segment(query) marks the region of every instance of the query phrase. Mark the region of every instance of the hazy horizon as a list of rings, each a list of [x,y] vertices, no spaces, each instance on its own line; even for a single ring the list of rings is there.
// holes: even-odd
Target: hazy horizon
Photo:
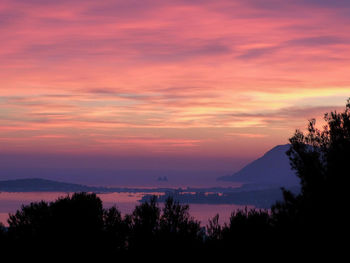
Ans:
[[[18,179],[27,178],[40,178],[91,185],[102,186],[131,186],[138,187],[145,186],[162,187],[191,186],[229,186],[234,184],[226,182],[217,182],[216,179],[221,176],[230,175],[240,169],[252,160],[251,158],[244,159],[218,158],[213,157],[201,158],[165,157],[153,158],[142,156],[137,157],[117,156],[85,155],[41,154],[8,154],[0,153],[0,180]],[[167,176],[168,182],[159,182],[157,178]]]

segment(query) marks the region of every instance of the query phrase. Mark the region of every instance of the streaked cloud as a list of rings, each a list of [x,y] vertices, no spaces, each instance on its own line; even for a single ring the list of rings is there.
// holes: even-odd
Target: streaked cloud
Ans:
[[[85,1],[5,0],[0,3],[0,127],[1,149],[14,151],[51,150],[74,152],[90,151],[117,153],[121,150],[131,155],[143,150],[144,154],[180,154],[184,151],[205,155],[233,156],[242,154],[242,147],[257,153],[279,143],[285,143],[295,128],[303,127],[309,117],[321,118],[324,112],[342,107],[350,93],[349,67],[350,63],[349,13],[347,1],[300,0],[296,1],[259,0],[239,1],[224,0],[216,1],[162,1],[158,0],[134,1]]]

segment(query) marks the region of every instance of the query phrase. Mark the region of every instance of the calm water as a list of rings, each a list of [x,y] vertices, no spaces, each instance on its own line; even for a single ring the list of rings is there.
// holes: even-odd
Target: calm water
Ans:
[[[0,192],[0,221],[6,225],[6,221],[8,217],[8,213],[13,213],[20,208],[22,204],[29,204],[29,203],[43,200],[46,201],[55,201],[58,197],[67,195],[66,193],[58,192],[38,192],[14,193]],[[202,223],[203,226],[207,224],[209,219],[219,213],[220,217],[220,223],[228,222],[231,212],[236,209],[245,207],[238,205],[224,205],[202,204],[190,204],[190,214]],[[107,208],[116,205],[120,211],[124,214],[132,212],[135,206],[144,194],[142,193],[110,193],[106,194],[98,194],[102,201],[105,208]]]

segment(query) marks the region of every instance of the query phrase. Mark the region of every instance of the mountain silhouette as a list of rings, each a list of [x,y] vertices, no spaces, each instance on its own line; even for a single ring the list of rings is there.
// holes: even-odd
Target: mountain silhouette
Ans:
[[[299,184],[299,180],[295,174],[291,169],[288,157],[286,153],[290,146],[289,143],[285,145],[279,145],[273,148],[267,152],[261,157],[255,160],[247,165],[239,171],[232,175],[220,177],[217,179],[220,181],[229,181],[238,182],[261,185],[278,186],[293,186]]]

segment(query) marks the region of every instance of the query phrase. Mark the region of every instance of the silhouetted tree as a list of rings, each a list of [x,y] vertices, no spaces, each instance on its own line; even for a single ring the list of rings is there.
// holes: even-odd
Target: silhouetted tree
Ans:
[[[8,233],[12,241],[18,244],[28,246],[32,246],[34,251],[40,247],[44,246],[51,249],[58,248],[65,248],[65,250],[76,251],[80,248],[83,248],[86,254],[94,252],[89,247],[97,248],[100,244],[103,228],[103,214],[102,201],[94,194],[80,193],[76,193],[71,196],[62,197],[53,202],[49,203],[43,201],[24,206],[14,214],[10,214],[8,221],[9,225]]]
[[[208,240],[215,241],[221,240],[222,238],[222,227],[219,222],[219,214],[216,214],[211,220],[210,218],[206,228],[207,230]]]
[[[222,230],[222,237],[224,241],[224,246],[233,246],[241,249],[251,247],[249,248],[255,247],[258,245],[264,245],[267,236],[271,233],[270,216],[267,210],[263,210],[249,209],[245,208],[244,210],[239,209],[231,213],[229,224],[224,226]]]
[[[51,223],[54,225],[55,235],[64,238],[68,237],[78,239],[85,243],[96,242],[97,237],[99,240],[103,225],[103,208],[101,199],[96,196],[96,194],[76,193],[71,196],[67,196],[63,198],[60,198],[56,201],[50,204],[52,219]]]
[[[223,247],[223,230],[224,226],[222,226],[219,222],[219,214],[216,214],[213,218],[209,219],[208,224],[206,227],[206,233],[204,246],[207,253],[211,253],[215,252],[217,253],[220,251],[222,253],[224,248]]]
[[[136,206],[132,214],[128,218],[130,226],[130,232],[128,240],[129,245],[129,249],[134,250],[146,250],[150,249],[155,245],[156,241],[156,237],[159,230],[160,213],[160,209],[157,202],[157,197],[153,196],[149,201]]]
[[[272,241],[274,236],[272,227],[270,213],[266,210],[258,210],[245,208],[244,210],[239,209],[232,212],[229,223],[222,225],[219,224],[219,215],[217,215],[210,220],[207,229],[206,252],[210,253],[229,254],[233,251],[241,253],[259,249],[263,252],[263,248],[273,247]]]
[[[104,238],[103,242],[110,252],[113,253],[124,251],[127,247],[127,237],[129,233],[130,229],[130,225],[127,219],[123,219],[120,211],[114,206],[110,208],[105,210],[103,216],[104,226],[104,234],[103,238]]]
[[[204,233],[200,225],[200,222],[191,217],[189,213],[189,205],[183,205],[176,201],[172,197],[168,197],[165,202],[160,221],[160,234],[161,244],[166,245],[166,247],[161,248],[164,250],[172,248],[176,248],[182,250],[192,250],[197,249],[201,246],[203,239]]]
[[[17,210],[15,214],[10,214],[8,219],[9,229],[9,235],[15,240],[23,242],[27,242],[31,240],[34,240],[40,237],[44,239],[49,237],[48,235],[50,226],[49,225],[50,216],[49,205],[47,202],[41,201],[42,202],[32,203],[28,205],[22,205],[21,209]]]
[[[344,111],[340,113],[335,111],[325,115],[324,119],[326,123],[321,130],[316,127],[316,122],[314,119],[309,122],[307,134],[297,130],[292,138],[290,138],[291,148],[287,153],[290,159],[291,165],[300,179],[301,183],[301,194],[295,195],[284,189],[284,201],[276,204],[272,208],[275,225],[280,228],[290,232],[307,234],[320,236],[336,232],[341,233],[349,219],[348,214],[345,208],[348,206],[348,186],[347,182],[350,175],[349,169],[350,153],[350,98]]]

